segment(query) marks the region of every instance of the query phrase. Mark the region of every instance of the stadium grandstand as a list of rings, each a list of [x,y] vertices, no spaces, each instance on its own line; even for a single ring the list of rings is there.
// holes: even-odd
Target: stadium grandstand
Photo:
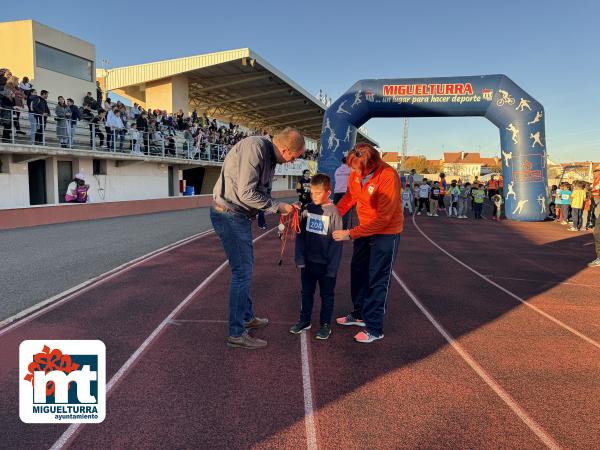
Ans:
[[[124,67],[97,69],[94,45],[31,20],[0,23],[0,41],[17,40],[28,50],[3,52],[0,64],[3,68],[1,92],[21,98],[13,103],[2,101],[3,137],[0,149],[0,208],[61,203],[69,183],[77,172],[89,174],[90,198],[94,202],[149,199],[178,196],[184,193],[206,194],[211,192],[225,155],[236,142],[249,135],[271,135],[288,126],[296,127],[307,138],[306,158],[288,167],[278,166],[273,190],[290,190],[304,169],[315,171],[323,116],[326,106],[318,99],[251,50],[246,48]],[[27,87],[35,90],[38,97],[46,90],[47,117],[35,108],[41,102],[33,100]],[[360,131],[356,140],[378,144]],[[59,97],[73,100],[65,105],[58,103]],[[30,86],[23,83],[28,76]]]

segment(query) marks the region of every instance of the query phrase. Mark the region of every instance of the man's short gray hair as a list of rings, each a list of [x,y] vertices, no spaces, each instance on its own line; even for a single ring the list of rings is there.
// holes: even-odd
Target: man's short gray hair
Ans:
[[[303,136],[299,132],[299,131],[292,127],[287,127],[273,137],[273,141],[276,145],[284,147],[295,153],[299,152],[304,149],[305,145],[305,141]]]

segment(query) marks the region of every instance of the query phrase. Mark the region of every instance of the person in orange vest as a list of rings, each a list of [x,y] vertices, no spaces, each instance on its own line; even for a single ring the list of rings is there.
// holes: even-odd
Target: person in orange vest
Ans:
[[[492,197],[498,193],[499,184],[498,180],[496,180],[494,175],[492,175],[488,183],[487,188],[488,197],[492,202]]]
[[[402,186],[397,171],[382,160],[378,151],[371,144],[361,143],[348,153],[347,162],[352,171],[348,180],[348,191],[337,205],[341,217],[355,204],[360,225],[349,229],[333,231],[334,240],[353,240],[353,253],[351,267],[351,295],[354,308],[351,313],[336,320],[339,325],[363,327],[364,330],[354,336],[355,341],[362,343],[369,343],[383,338],[383,325],[391,274],[398,250],[400,235],[403,229],[403,208],[401,198]]]

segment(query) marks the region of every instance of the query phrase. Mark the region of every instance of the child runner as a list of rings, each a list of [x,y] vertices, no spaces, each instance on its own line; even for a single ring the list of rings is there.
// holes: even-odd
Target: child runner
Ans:
[[[571,192],[570,187],[568,183],[563,183],[562,187],[559,191],[561,202],[561,216],[562,220],[561,225],[568,225],[569,212],[571,200]]]
[[[586,197],[584,201],[583,210],[582,226],[585,230],[589,230],[591,228],[592,208],[592,198],[591,183],[585,183],[586,187],[585,191],[586,193]]]
[[[503,202],[502,196],[496,193],[491,197],[491,201],[492,201],[494,205],[494,209],[493,216],[494,220],[499,221],[501,220],[501,206]]]
[[[482,184],[481,186],[480,182],[472,192],[473,198],[473,205],[474,209],[475,219],[482,219],[482,212],[483,204],[485,197],[485,192],[482,188]]]
[[[419,187],[419,194],[418,192],[419,199],[419,203],[417,213],[417,215],[420,215],[422,210],[425,210],[429,215],[429,198],[431,187],[428,183],[424,182]]]
[[[445,211],[445,205],[444,201],[446,193],[447,187],[447,182],[445,178],[445,174],[443,172],[439,174],[440,180],[439,184],[440,188],[440,191],[438,199],[438,210],[441,211]]]
[[[557,189],[558,189],[556,185],[552,185],[551,190],[550,196],[549,213],[549,217],[553,219],[557,219],[556,208],[556,197]]]
[[[464,218],[464,219],[468,218],[467,214],[469,210],[470,199],[471,185],[469,182],[466,182],[460,189],[458,209],[458,218]]]
[[[583,207],[585,201],[586,193],[584,189],[585,184],[581,181],[575,181],[573,184],[573,191],[571,195],[571,213],[573,222],[572,226],[567,230],[572,231],[580,231],[582,223],[582,219]]]
[[[440,186],[438,181],[435,181],[431,189],[430,196],[430,211],[428,212],[428,216],[438,216],[437,212],[438,208],[439,200],[441,196],[441,191]]]
[[[449,190],[450,200],[448,215],[450,217],[454,216],[458,218],[458,204],[460,193],[460,189],[457,185],[457,180],[452,180]]]
[[[331,191],[331,185],[330,178],[324,174],[316,174],[310,181],[312,203],[308,204],[302,213],[301,228],[301,234],[296,237],[296,244],[295,263],[301,270],[302,296],[302,303],[299,322],[289,329],[290,333],[296,334],[311,328],[311,320],[315,291],[318,283],[321,298],[320,327],[315,338],[323,340],[328,339],[331,333],[331,321],[333,309],[336,278],[341,259],[343,241],[333,241],[332,234],[334,230],[343,230],[343,223],[336,207],[329,198]]]
[[[410,187],[410,183],[406,183],[405,189],[402,192],[402,196],[403,208],[408,209],[408,210],[412,216],[413,213],[413,203],[412,192]]]

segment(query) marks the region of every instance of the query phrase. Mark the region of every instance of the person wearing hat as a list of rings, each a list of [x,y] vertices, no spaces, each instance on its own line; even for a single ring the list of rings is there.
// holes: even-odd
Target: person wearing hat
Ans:
[[[594,213],[595,219],[593,231],[594,241],[595,241],[596,259],[588,264],[588,266],[593,267],[600,267],[600,166],[594,170],[594,178],[592,184],[592,195],[594,207]]]
[[[85,184],[85,176],[82,172],[78,172],[75,176],[72,182],[68,185],[67,190],[65,196],[65,201],[68,203],[85,203],[88,201],[87,192],[90,186]]]

